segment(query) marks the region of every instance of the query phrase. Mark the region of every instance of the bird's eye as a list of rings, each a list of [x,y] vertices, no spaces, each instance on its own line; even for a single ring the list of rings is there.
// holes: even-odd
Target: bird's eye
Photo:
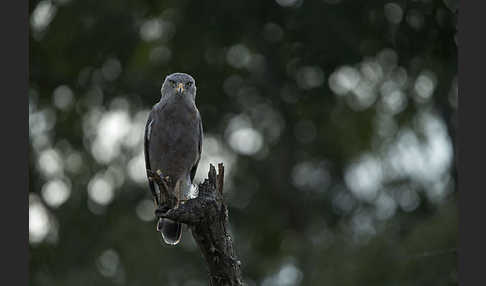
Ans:
[[[186,85],[187,87],[191,87],[192,86],[192,82],[187,82]]]
[[[176,86],[176,82],[172,80],[168,81],[170,82],[171,87],[175,88]]]

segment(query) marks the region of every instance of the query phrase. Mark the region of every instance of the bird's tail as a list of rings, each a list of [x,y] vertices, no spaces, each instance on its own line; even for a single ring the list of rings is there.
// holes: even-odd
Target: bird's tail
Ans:
[[[182,233],[182,224],[169,219],[164,218],[160,218],[157,225],[157,230],[161,232],[162,237],[165,243],[170,245],[174,245],[178,244],[181,239]],[[182,184],[181,180],[178,180],[174,187],[174,192],[177,198],[177,205],[174,207],[178,207],[180,200],[185,198],[185,195],[187,187],[185,184]]]
[[[171,245],[175,245],[178,244],[181,239],[182,231],[182,224],[165,218],[160,218],[158,222],[157,229],[157,230],[161,232],[164,242]]]

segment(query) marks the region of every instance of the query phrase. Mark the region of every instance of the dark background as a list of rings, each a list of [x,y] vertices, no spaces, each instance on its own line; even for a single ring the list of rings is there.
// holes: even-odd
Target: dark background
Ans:
[[[152,204],[145,177],[142,142],[147,111],[160,99],[160,85],[167,74],[181,71],[194,75],[198,89],[196,101],[202,116],[205,133],[202,159],[196,177],[198,182],[206,176],[209,163],[225,162],[226,172],[225,192],[230,209],[231,230],[246,282],[253,285],[457,285],[457,183],[455,145],[457,97],[457,72],[456,1],[433,0],[411,1],[282,0],[272,1],[55,1],[30,1],[29,174],[29,268],[31,285],[207,285],[205,264],[188,231],[177,248],[163,245],[155,227]]]

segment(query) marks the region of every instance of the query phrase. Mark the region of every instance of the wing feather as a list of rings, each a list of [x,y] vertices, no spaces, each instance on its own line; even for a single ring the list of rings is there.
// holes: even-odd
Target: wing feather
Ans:
[[[202,150],[203,129],[201,118],[199,116],[199,136],[198,149],[199,155],[198,153],[198,158],[196,162],[192,168],[190,173],[190,177],[191,181],[192,182],[195,176],[200,159]]]
[[[148,118],[145,128],[144,137],[144,152],[146,169],[152,171],[150,165],[150,155],[149,153],[150,139],[152,131],[153,118],[152,117],[152,111],[151,111]],[[148,178],[148,172],[147,175],[149,186],[151,192],[156,204],[159,205],[159,202],[157,194],[155,188],[154,182]]]

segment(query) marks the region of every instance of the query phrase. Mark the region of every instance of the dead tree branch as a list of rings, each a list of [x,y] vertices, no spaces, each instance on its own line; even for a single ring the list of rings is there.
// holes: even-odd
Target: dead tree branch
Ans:
[[[197,244],[208,266],[210,286],[229,285],[243,285],[240,267],[240,262],[236,257],[232,239],[227,230],[228,218],[228,209],[224,202],[223,195],[224,167],[222,163],[218,163],[218,175],[214,167],[211,163],[207,179],[199,185],[199,193],[197,198],[191,199],[175,208],[168,209],[160,208],[156,210],[156,216],[169,219],[183,223],[188,225]],[[167,198],[171,199],[171,195],[167,191],[167,185],[164,185],[164,179],[159,176],[155,176],[154,180],[159,186],[161,190]]]

